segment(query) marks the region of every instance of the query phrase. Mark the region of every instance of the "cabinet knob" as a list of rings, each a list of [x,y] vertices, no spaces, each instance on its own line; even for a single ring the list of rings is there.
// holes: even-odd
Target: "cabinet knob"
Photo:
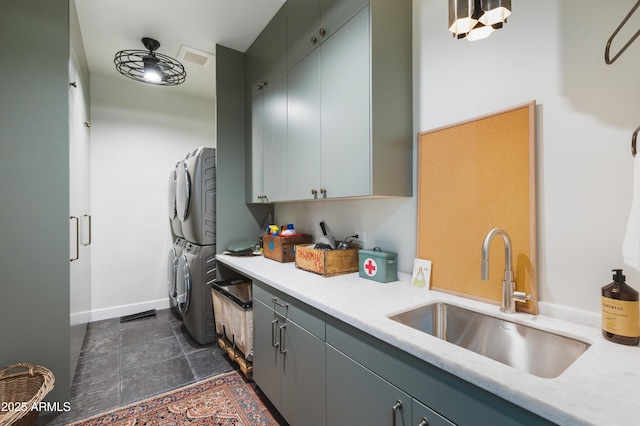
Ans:
[[[326,195],[327,191],[325,188],[321,188],[320,191],[320,193]]]
[[[319,33],[323,38],[326,34],[326,30],[324,28],[320,28],[319,31]]]
[[[266,81],[261,81],[257,86],[257,90],[261,90],[265,88],[268,84],[268,82]]]
[[[313,35],[310,39],[310,40],[312,44],[316,44],[317,42],[317,38],[314,36]]]
[[[421,422],[417,425],[420,426],[429,426],[429,424],[428,420],[424,417],[422,417]]]
[[[311,189],[311,194],[315,196],[316,196],[318,191],[314,188],[315,189]]]

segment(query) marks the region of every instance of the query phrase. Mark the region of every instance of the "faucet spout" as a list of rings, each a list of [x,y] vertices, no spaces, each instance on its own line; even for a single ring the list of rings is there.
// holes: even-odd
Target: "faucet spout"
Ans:
[[[491,241],[495,236],[500,235],[504,241],[505,251],[505,278],[508,270],[511,274],[510,280],[512,277],[512,246],[510,238],[505,230],[498,228],[494,228],[485,236],[482,247],[482,266],[481,270],[482,278],[485,281],[489,279],[489,250]]]
[[[510,238],[505,230],[498,228],[494,228],[485,236],[482,247],[481,279],[485,281],[489,280],[489,259],[490,243],[495,236],[500,235],[503,240],[505,248],[505,262],[504,279],[502,283],[502,299],[501,310],[507,313],[512,313],[516,312],[515,305],[516,301],[522,303],[531,298],[531,297],[520,292],[515,292],[515,287],[514,276],[512,268],[512,247]]]

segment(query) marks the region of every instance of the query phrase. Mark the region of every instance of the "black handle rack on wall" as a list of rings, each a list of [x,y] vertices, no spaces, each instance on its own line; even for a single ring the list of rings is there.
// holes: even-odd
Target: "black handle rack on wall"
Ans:
[[[629,12],[621,22],[608,40],[605,49],[605,62],[609,65],[614,63],[622,54],[640,35],[640,30],[637,31],[618,52],[612,59],[610,56],[610,48],[614,39],[630,18],[640,6],[640,0],[638,0]],[[637,152],[636,146],[637,136],[640,131],[640,126],[633,132],[631,148],[632,156],[635,157]]]
[[[617,27],[607,42],[605,50],[605,62],[610,65],[616,61],[622,54],[640,35],[640,30],[637,31],[618,52],[612,59],[610,56],[610,50],[611,44],[619,32],[624,26],[640,5],[640,0],[632,7],[630,11]]]

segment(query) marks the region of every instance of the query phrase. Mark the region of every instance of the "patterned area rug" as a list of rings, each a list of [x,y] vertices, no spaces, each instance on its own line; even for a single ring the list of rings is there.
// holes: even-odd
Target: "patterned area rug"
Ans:
[[[86,426],[109,425],[115,426],[170,425],[192,425],[275,426],[279,425],[252,388],[237,371],[233,371],[154,397],[73,423],[69,426]]]

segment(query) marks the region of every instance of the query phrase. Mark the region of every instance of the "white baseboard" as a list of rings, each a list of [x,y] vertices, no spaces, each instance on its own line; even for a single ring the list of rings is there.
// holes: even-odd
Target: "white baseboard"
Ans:
[[[93,310],[90,311],[89,322],[91,322],[134,314],[154,309],[159,310],[170,308],[170,299],[168,298],[150,301],[118,306]]]

